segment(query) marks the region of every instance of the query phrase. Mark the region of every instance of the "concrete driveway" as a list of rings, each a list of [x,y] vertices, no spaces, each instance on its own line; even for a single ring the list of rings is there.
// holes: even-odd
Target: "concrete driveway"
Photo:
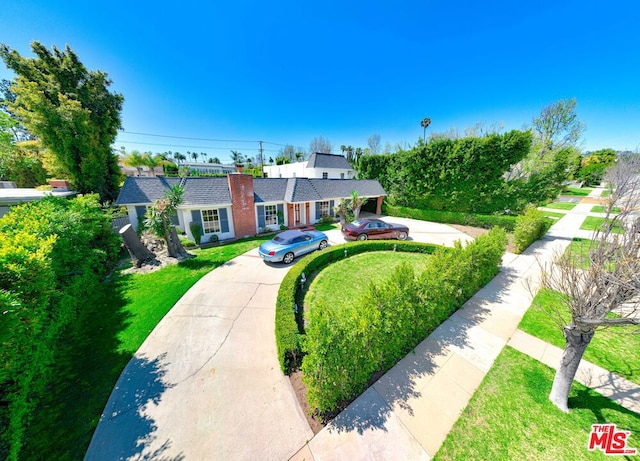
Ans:
[[[151,459],[174,460],[285,460],[294,455],[313,435],[299,407],[289,380],[281,371],[277,359],[274,329],[275,304],[279,285],[290,266],[263,263],[255,249],[208,273],[186,293],[151,333],[122,373],[110,397],[86,455],[85,460],[126,460]],[[450,245],[456,240],[472,240],[468,236],[446,225],[396,218],[383,219],[404,224],[410,228],[410,238],[419,241]],[[331,244],[345,243],[338,229],[327,232]]]

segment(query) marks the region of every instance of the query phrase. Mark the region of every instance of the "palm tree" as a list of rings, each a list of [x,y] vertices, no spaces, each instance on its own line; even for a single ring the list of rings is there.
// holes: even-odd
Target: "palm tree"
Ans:
[[[357,147],[355,150],[355,154],[353,158],[353,162],[356,164],[358,163],[363,154],[363,150],[361,147]]]
[[[207,154],[203,152],[200,153],[200,155],[201,158],[204,164],[206,161]]]
[[[344,154],[347,149],[348,148],[344,145],[341,145],[340,147],[343,157],[344,155]]]
[[[194,152],[190,154],[194,161],[195,162],[197,162],[198,156],[199,156],[197,152]],[[188,152],[187,152],[188,154],[190,153]]]
[[[234,150],[231,150],[231,157],[232,161],[236,167],[242,167],[244,159],[242,154]]]
[[[155,172],[155,168],[163,165],[167,163],[160,154],[154,154],[148,153],[143,154],[143,165],[149,167],[153,176],[156,176]]]
[[[123,163],[127,166],[135,168],[137,172],[137,176],[140,176],[142,169],[145,164],[144,154],[142,154],[138,151],[135,150],[128,154],[124,158]]]
[[[179,153],[176,153],[176,160],[177,158],[178,162],[184,161],[188,158],[183,154]]]
[[[208,159],[208,163],[215,164],[220,164],[220,161],[218,157],[213,157]]]
[[[425,117],[421,122],[420,124],[423,129],[423,138],[425,141],[426,143],[426,131],[427,127],[431,124],[431,120],[429,117]]]
[[[353,154],[355,150],[353,146],[349,145],[346,149],[347,155],[347,159],[350,164],[353,159]]]
[[[351,193],[351,197],[349,203],[349,205],[354,215],[354,220],[358,219],[361,207],[369,200],[360,196],[357,190],[353,190]]]

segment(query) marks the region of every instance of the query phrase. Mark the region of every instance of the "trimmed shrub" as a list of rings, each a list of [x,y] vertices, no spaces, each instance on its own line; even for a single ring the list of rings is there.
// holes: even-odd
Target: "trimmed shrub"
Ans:
[[[196,245],[200,245],[202,236],[202,226],[199,222],[193,221],[189,223],[189,227],[194,239]]]
[[[529,205],[522,216],[518,216],[514,233],[515,254],[519,254],[526,250],[533,242],[543,237],[551,226],[552,221],[544,216],[541,211],[537,210],[534,205]]]
[[[489,229],[496,226],[512,232],[515,228],[516,216],[505,214],[496,214],[488,215],[428,209],[418,209],[399,206],[394,206],[386,204],[383,211],[389,216],[403,217],[433,222],[448,224],[456,224]]]
[[[334,410],[363,391],[374,372],[385,372],[458,309],[476,292],[497,274],[507,240],[505,231],[497,227],[463,248],[459,243],[453,249],[440,247],[430,257],[422,274],[416,276],[409,265],[400,265],[385,282],[370,285],[368,290],[350,306],[316,305],[309,312],[307,333],[303,342],[305,355],[302,364],[303,378],[308,390],[308,399],[311,409],[321,413]]]
[[[284,373],[289,374],[300,365],[302,357],[300,338],[304,333],[303,304],[303,295],[300,282],[302,273],[310,275],[335,261],[367,251],[388,251],[393,250],[405,252],[415,252],[429,254],[434,252],[439,246],[411,241],[379,241],[352,242],[330,247],[320,251],[312,253],[304,257],[290,269],[281,283],[276,304],[275,325],[276,343],[280,365]]]

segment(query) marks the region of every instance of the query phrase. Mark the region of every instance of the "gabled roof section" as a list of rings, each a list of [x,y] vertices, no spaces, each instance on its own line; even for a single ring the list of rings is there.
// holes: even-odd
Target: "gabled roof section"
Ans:
[[[352,180],[330,179],[308,179],[312,186],[323,199],[332,199],[349,197],[352,191],[356,190],[361,197],[374,197],[387,195],[385,191],[377,180]]]
[[[272,202],[284,201],[287,188],[287,178],[253,178],[254,192],[254,197],[255,203]]]
[[[224,205],[231,204],[231,198],[228,180],[226,177],[187,177],[183,184],[185,192],[183,198],[183,205]]]
[[[285,201],[289,203],[312,202],[322,200],[322,196],[318,192],[313,186],[309,180],[304,178],[290,178],[288,181],[287,190],[285,196]]]
[[[323,153],[313,153],[310,157],[307,164],[307,168],[341,169],[353,170],[353,167],[349,163],[346,158],[340,155],[336,155]]]
[[[180,184],[181,178],[149,177],[127,177],[116,201],[117,205],[140,204],[144,204],[151,203],[163,197],[165,191],[169,190],[172,186]]]

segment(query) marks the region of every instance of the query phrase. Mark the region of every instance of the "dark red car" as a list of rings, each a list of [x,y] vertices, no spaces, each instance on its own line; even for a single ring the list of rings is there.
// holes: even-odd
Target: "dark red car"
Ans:
[[[408,227],[399,224],[387,223],[378,219],[359,219],[341,228],[342,232],[346,240],[388,239],[394,239],[403,240],[407,239],[409,232]]]

